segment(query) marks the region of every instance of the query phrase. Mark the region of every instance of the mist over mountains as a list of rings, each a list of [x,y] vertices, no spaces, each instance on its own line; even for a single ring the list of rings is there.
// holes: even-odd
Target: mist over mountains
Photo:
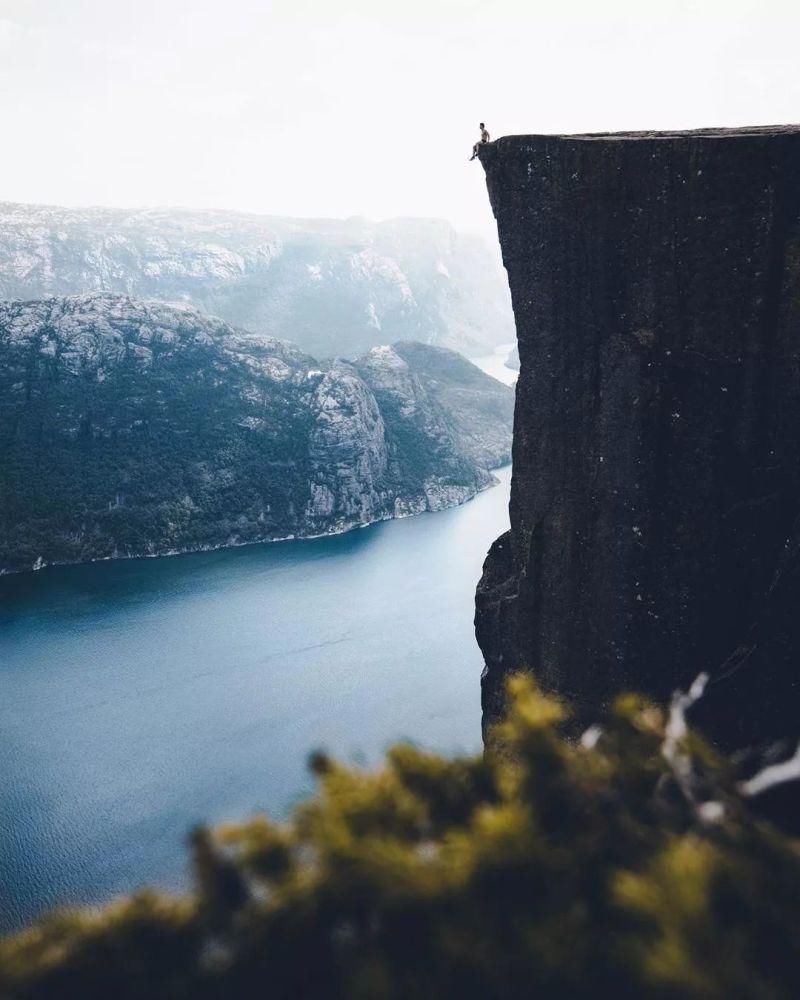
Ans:
[[[357,217],[346,220],[306,220],[231,212],[172,209],[127,210],[98,208],[76,209],[6,203],[0,204],[0,299],[37,299],[51,296],[106,292],[193,306],[238,327],[293,343],[317,357],[354,356],[375,346],[403,339],[444,346],[475,357],[515,338],[507,283],[499,261],[479,237],[458,234],[448,222],[426,219],[398,219],[374,223]]]

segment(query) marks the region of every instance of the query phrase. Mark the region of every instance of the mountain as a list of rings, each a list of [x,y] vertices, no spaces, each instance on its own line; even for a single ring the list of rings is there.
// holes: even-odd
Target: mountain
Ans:
[[[376,348],[354,364],[340,359],[321,364],[289,343],[239,330],[193,309],[105,294],[0,303],[0,570],[20,570],[50,563],[179,551],[342,531],[380,519],[447,507],[464,501],[494,481],[487,468],[508,461],[514,395],[453,352],[419,345]],[[475,426],[468,427],[456,399],[459,384],[474,398]]]
[[[712,678],[693,715],[719,744],[736,748],[783,740],[794,750],[800,715],[800,190],[800,126],[676,133],[506,137],[480,150],[516,313],[520,356],[509,533],[496,541],[487,558],[477,598],[476,628],[486,662],[483,686],[486,722],[501,715],[505,677],[518,668],[534,669],[541,685],[573,699],[583,720],[595,717],[620,691],[636,690],[662,702],[705,670]]]
[[[493,468],[511,461],[510,440],[508,434],[509,416],[513,417],[513,389],[486,375],[469,361],[452,351],[415,342],[402,341],[394,344],[393,350],[411,369],[429,394],[440,402],[448,413],[461,446],[477,466]],[[508,410],[512,400],[512,412]]]
[[[359,218],[344,220],[303,220],[226,212],[156,209],[132,211],[94,208],[79,209],[0,203],[0,298],[29,299],[93,292],[109,292],[193,306],[236,326],[295,343],[316,356],[353,355],[398,339],[412,339],[456,349],[473,356],[491,352],[493,346],[513,339],[513,323],[507,285],[498,260],[478,237],[460,235],[447,223],[439,220],[399,219],[374,224]]]

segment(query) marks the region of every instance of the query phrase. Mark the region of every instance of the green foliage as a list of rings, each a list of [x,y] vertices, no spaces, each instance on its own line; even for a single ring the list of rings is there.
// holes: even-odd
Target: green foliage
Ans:
[[[104,370],[96,358],[76,375],[60,358],[41,354],[39,339],[9,340],[0,317],[0,560],[1,569],[29,569],[40,556],[48,562],[70,562],[187,549],[284,536],[299,531],[296,510],[304,510],[312,476],[307,441],[313,414],[294,384],[271,381],[255,371],[235,352],[225,350],[222,336],[205,343],[197,339],[199,319],[190,316],[183,324],[172,315],[174,343],[147,342],[153,361],[145,366],[134,352],[144,338],[134,323],[125,333],[124,355]],[[247,417],[261,422],[257,431],[242,424]],[[86,336],[95,335],[91,323],[85,322]],[[24,316],[26,303],[16,307]]]
[[[150,997],[157,998],[288,997],[367,998],[445,997],[791,998],[800,995],[800,856],[797,843],[753,818],[736,792],[727,766],[690,733],[679,747],[712,811],[683,791],[664,746],[666,719],[662,710],[636,697],[620,698],[593,741],[570,742],[560,730],[569,712],[563,704],[542,695],[526,677],[510,682],[510,712],[487,755],[449,760],[406,745],[393,748],[379,771],[353,770],[317,754],[318,793],[281,826],[264,818],[192,835],[196,891],[183,900],[146,893],[93,914],[58,915],[0,945],[0,995],[11,1000]]]
[[[109,296],[0,304],[0,572],[29,569],[37,565],[180,551],[336,531],[394,513],[396,499],[412,507],[424,503],[430,481],[462,498],[490,481],[485,469],[508,458],[514,394],[453,353],[413,344],[413,359],[430,391],[422,390],[415,374],[371,391],[352,366],[319,364],[287,344],[252,337],[196,313]],[[326,486],[331,505],[318,505],[312,486]],[[425,358],[434,361],[439,378],[425,375]]]

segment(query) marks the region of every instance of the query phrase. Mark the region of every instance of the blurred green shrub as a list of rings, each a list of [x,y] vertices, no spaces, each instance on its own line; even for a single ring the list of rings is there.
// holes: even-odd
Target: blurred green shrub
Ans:
[[[56,915],[0,944],[0,996],[16,1000],[124,1000],[128,998],[517,998],[796,998],[800,996],[800,860],[799,844],[753,817],[736,789],[730,767],[690,732],[671,724],[667,712],[634,696],[621,697],[602,724],[574,743],[562,735],[567,707],[540,693],[529,679],[519,676],[510,682],[509,714],[487,755],[449,760],[402,744],[391,750],[382,769],[366,772],[347,768],[318,754],[311,761],[320,791],[283,826],[264,818],[191,835],[196,891],[182,899],[146,892],[98,911]]]

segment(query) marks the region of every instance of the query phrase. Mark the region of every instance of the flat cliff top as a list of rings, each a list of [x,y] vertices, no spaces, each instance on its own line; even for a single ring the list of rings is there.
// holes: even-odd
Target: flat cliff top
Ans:
[[[514,143],[557,139],[587,142],[604,141],[628,142],[632,141],[685,138],[689,139],[698,138],[720,139],[759,136],[776,136],[800,133],[800,124],[785,124],[781,125],[764,125],[760,126],[705,128],[692,130],[652,131],[631,131],[565,134],[553,133],[542,133],[511,135],[501,137],[489,144],[488,148]]]

